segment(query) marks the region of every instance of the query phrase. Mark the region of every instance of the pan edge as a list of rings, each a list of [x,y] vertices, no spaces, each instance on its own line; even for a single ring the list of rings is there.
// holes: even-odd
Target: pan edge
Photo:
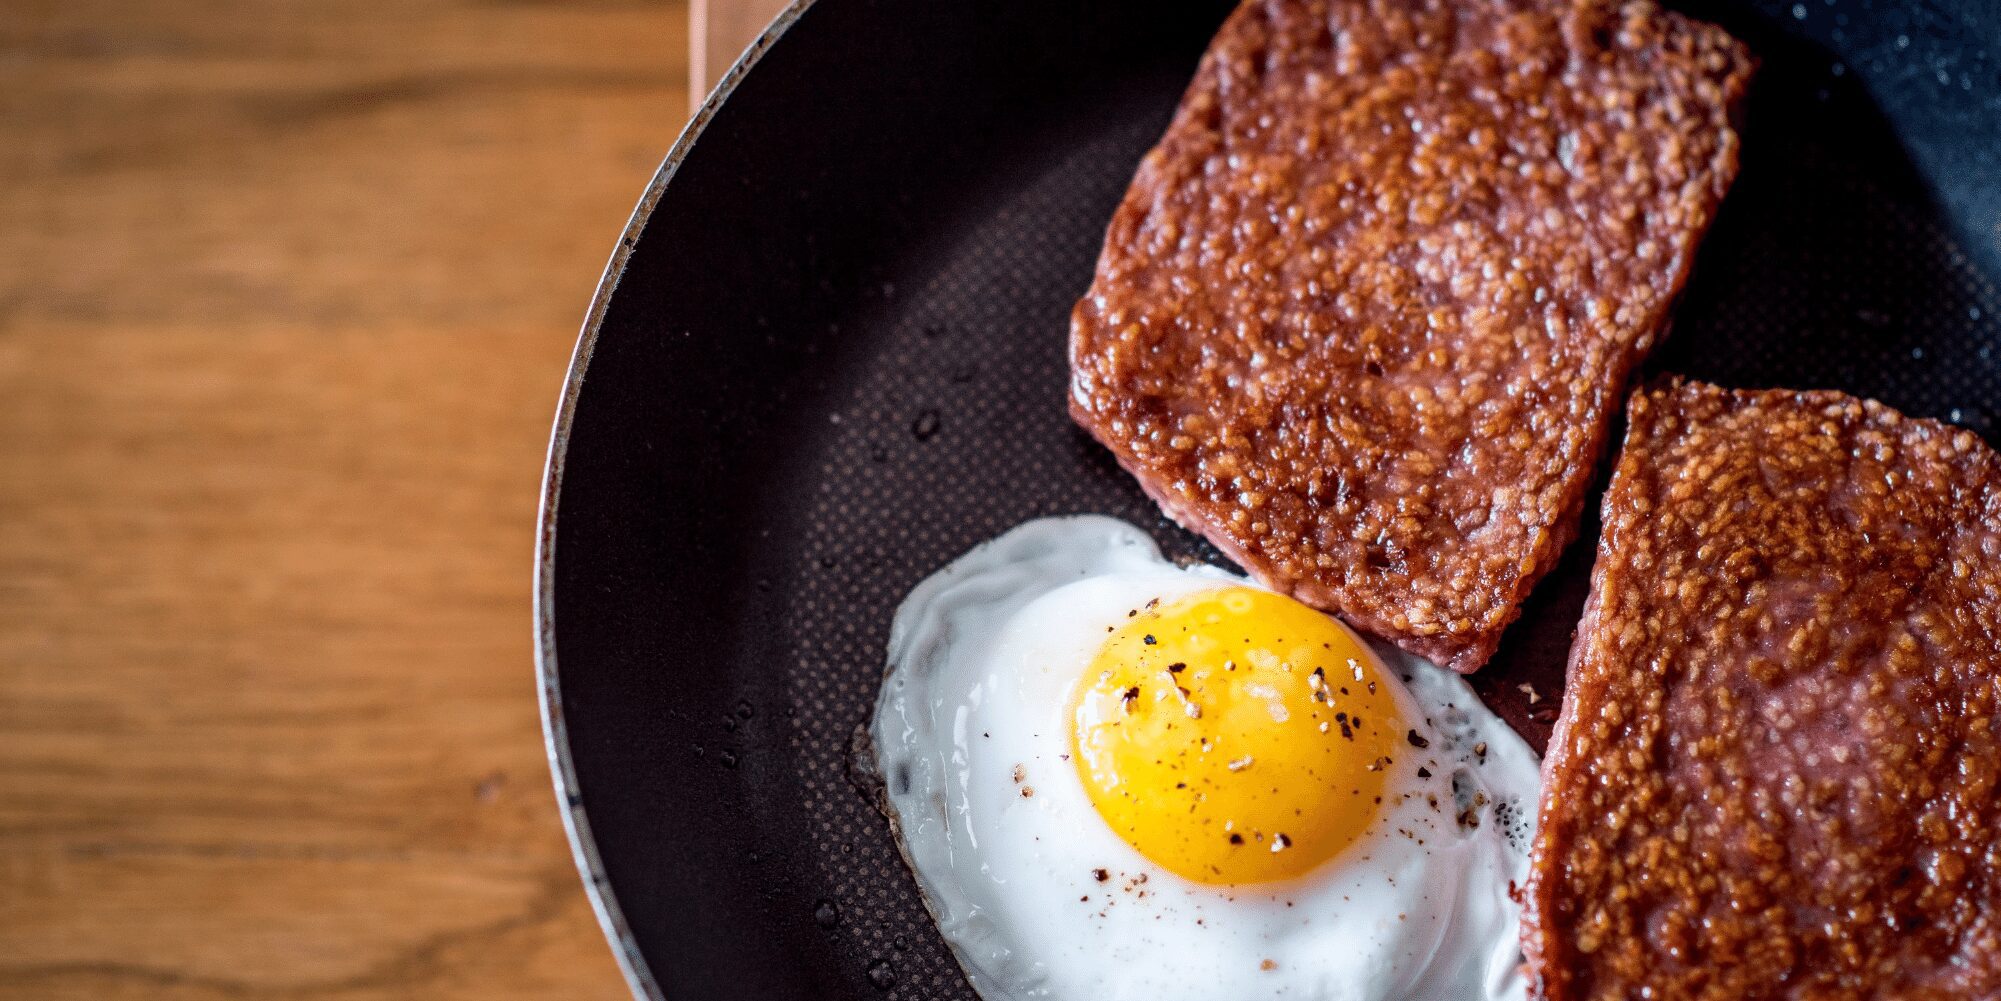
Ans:
[[[604,268],[573,349],[552,426],[538,507],[532,597],[535,672],[545,751],[564,829],[588,900],[633,996],[648,1001],[665,1001],[665,995],[632,934],[606,875],[586,813],[585,800],[572,760],[568,733],[561,709],[560,678],[556,659],[555,588],[556,537],[562,482],[575,409],[610,300],[615,293],[631,255],[664,192],[721,107],[768,50],[817,0],[795,0],[750,44],[690,118],[643,191]]]

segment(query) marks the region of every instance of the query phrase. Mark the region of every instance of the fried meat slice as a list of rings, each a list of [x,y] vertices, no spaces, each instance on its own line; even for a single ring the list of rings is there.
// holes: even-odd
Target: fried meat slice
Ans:
[[[1538,828],[1525,895],[1524,941],[1533,995],[1553,1001],[1623,998],[1724,999],[2001,998],[2001,542],[2001,462],[1974,434],[1835,392],[1731,391],[1692,382],[1637,392],[1607,497],[1591,593],[1572,653],[1566,694],[1545,764]]]
[[[1111,223],[1093,283],[1072,314],[1072,412],[1166,510],[1269,584],[1462,672],[1483,664],[1529,591],[1570,539],[1629,372],[1662,332],[1695,250],[1737,168],[1738,138],[1730,119],[1752,72],[1748,51],[1719,28],[1644,3],[1541,0],[1248,0],[1222,26],[1160,144],[1146,157]]]

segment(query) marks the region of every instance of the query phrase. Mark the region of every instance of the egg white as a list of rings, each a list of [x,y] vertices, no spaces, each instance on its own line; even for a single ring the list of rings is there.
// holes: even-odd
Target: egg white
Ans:
[[[1274,998],[1326,1001],[1512,1001],[1525,997],[1517,942],[1518,910],[1507,889],[1523,877],[1538,780],[1538,759],[1457,675],[1385,647],[1375,648],[1386,677],[1403,679],[1398,706],[1430,747],[1403,747],[1387,775],[1384,802],[1369,830],[1349,850],[1297,880],[1237,887],[1198,884],[1154,866],[1099,817],[1069,760],[1071,695],[1108,630],[1146,603],[1247,581],[1210,566],[1175,567],[1138,528],[1106,517],[1083,516],[1030,521],[965,555],[915,588],[896,614],[889,645],[889,668],[871,732],[898,836],[928,906],[975,989],[988,1001],[1161,1001]],[[1457,820],[1466,805],[1480,820],[1470,829]]]

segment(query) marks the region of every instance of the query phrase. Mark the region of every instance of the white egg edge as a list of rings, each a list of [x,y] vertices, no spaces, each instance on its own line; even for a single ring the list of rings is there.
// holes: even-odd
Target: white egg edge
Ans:
[[[960,588],[985,585],[1007,607],[1003,621],[1044,593],[1024,594],[1014,578],[1045,580],[1060,576],[1077,580],[1108,571],[1159,572],[1165,567],[1227,583],[1264,585],[1207,563],[1178,564],[1165,558],[1150,534],[1127,522],[1099,514],[1079,514],[1030,519],[972,548],[914,586],[895,612],[886,651],[884,681],[865,733],[869,746],[858,750],[857,758],[874,772],[870,781],[880,784],[877,805],[890,824],[898,852],[920,888],[920,899],[934,925],[944,929],[937,901],[945,896],[926,873],[950,870],[949,858],[921,860],[912,853],[917,840],[905,835],[905,819],[888,789],[882,753],[884,724],[907,717],[899,699],[904,682],[896,666],[911,661],[912,653],[945,641],[949,634],[945,618],[929,612]],[[1425,704],[1484,704],[1463,676],[1373,637],[1362,636],[1384,668],[1395,672],[1413,699]],[[1497,733],[1489,735],[1486,763],[1527,776],[1528,796],[1507,839],[1523,849],[1511,882],[1518,887],[1526,877],[1526,847],[1533,839],[1540,775],[1540,758],[1503,720]],[[1016,995],[1002,988],[983,968],[992,958],[968,955],[959,937],[947,933],[944,938],[973,989],[985,1001],[1013,1001]],[[1526,997],[1526,982],[1518,962],[1491,967],[1485,975],[1490,996]],[[946,839],[925,839],[918,851],[950,850]],[[1120,567],[1101,560],[1107,552],[1117,558]]]
[[[988,584],[997,567],[1011,571],[1010,578],[1045,580],[1058,575],[1084,580],[1093,568],[1106,569],[1098,558],[1107,551],[1131,550],[1131,571],[1157,571],[1166,562],[1153,538],[1125,521],[1101,515],[1085,514],[1032,519],[978,544],[923,580],[907,594],[894,615],[887,646],[884,679],[866,732],[871,745],[865,759],[875,772],[871,779],[880,786],[876,805],[890,823],[898,852],[920,889],[920,899],[933,924],[944,932],[948,916],[940,911],[939,901],[947,896],[928,874],[950,870],[949,858],[918,857],[948,844],[945,839],[915,839],[905,832],[907,822],[888,786],[893,781],[883,757],[885,748],[899,746],[900,741],[884,740],[883,727],[893,720],[909,720],[901,695],[905,682],[897,666],[930,658],[911,653],[946,642],[947,618],[930,612],[960,588]],[[946,933],[943,937],[973,989],[985,1001],[1011,1001],[1015,996],[985,971],[995,957],[969,955],[961,936]],[[1010,617],[1041,595],[1010,586],[993,588]],[[1216,567],[1192,567],[1193,572],[1213,571],[1220,582],[1237,580]],[[1079,531],[1047,532],[1051,522]],[[915,728],[904,722],[905,735]]]

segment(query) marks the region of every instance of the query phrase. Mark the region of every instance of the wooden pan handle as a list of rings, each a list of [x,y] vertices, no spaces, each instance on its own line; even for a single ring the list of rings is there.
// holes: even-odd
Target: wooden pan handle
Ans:
[[[690,12],[690,93],[691,111],[699,107],[715,84],[756,37],[788,4],[788,0],[692,0]]]

